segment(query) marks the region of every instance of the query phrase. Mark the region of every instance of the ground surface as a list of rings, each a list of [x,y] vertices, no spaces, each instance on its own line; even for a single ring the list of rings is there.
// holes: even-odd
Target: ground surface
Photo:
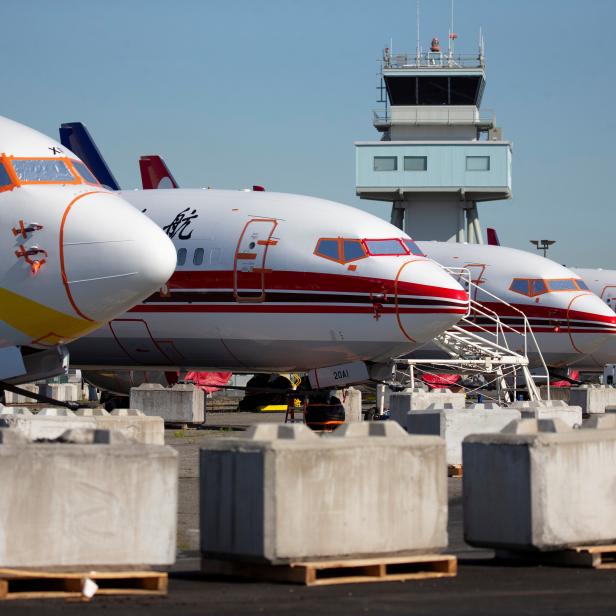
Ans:
[[[258,420],[279,421],[282,416],[242,413],[216,413],[208,416],[205,430],[169,430],[166,435],[167,443],[176,448],[180,455],[180,484],[177,563],[170,571],[169,595],[165,598],[136,599],[95,597],[90,604],[57,601],[0,602],[0,614],[42,615],[47,614],[80,614],[103,611],[117,615],[136,613],[190,615],[216,614],[221,615],[266,613],[316,616],[334,614],[468,614],[476,615],[561,614],[616,614],[616,569],[606,571],[583,569],[523,566],[508,566],[494,561],[490,552],[474,550],[463,542],[461,491],[461,479],[449,479],[449,551],[459,557],[459,573],[456,578],[398,583],[358,584],[310,588],[280,584],[252,583],[202,577],[199,573],[198,546],[198,445],[207,439],[228,437]]]

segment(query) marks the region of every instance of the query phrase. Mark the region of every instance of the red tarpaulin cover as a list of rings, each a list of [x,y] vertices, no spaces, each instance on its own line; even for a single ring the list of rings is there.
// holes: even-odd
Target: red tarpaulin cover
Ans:
[[[428,385],[430,389],[437,388],[447,388],[457,384],[461,379],[461,374],[423,374],[422,380]]]
[[[230,380],[233,372],[187,372],[182,379],[185,381],[191,381],[198,387],[207,393],[211,393],[220,389],[220,387],[226,385]]]

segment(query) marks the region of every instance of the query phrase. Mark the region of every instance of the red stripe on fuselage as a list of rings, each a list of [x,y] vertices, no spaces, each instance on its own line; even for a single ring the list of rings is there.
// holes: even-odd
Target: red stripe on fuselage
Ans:
[[[603,315],[581,311],[571,310],[536,304],[513,304],[510,306],[496,302],[481,302],[483,306],[487,307],[495,312],[500,316],[522,317],[513,307],[522,312],[529,318],[537,317],[553,319],[591,321],[597,321],[608,324],[616,325],[616,314],[613,316]]]
[[[373,293],[383,292],[394,295],[395,291],[395,281],[387,279],[349,275],[328,274],[311,272],[283,271],[279,270],[270,272],[265,275],[265,284],[266,290],[302,290],[344,292]],[[168,283],[168,289],[228,289],[234,287],[233,270],[215,271],[193,270],[195,271],[176,271]],[[462,290],[398,281],[398,292],[402,295],[435,296],[463,301],[467,302],[467,294]]]
[[[374,314],[373,307],[318,305],[274,305],[266,303],[227,304],[217,305],[195,304],[147,304],[134,307],[128,312],[135,313],[255,313],[295,313],[317,314],[321,313],[360,314]],[[466,308],[399,308],[399,314],[458,314],[463,316],[466,312]],[[379,314],[395,314],[396,309],[384,307],[379,310]]]

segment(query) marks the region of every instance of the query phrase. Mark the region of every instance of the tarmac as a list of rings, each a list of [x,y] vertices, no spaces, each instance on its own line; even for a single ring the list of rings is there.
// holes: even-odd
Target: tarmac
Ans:
[[[198,490],[198,453],[200,445],[208,439],[236,436],[238,431],[258,421],[282,421],[284,414],[230,413],[209,413],[202,429],[166,430],[165,441],[180,453],[180,479],[178,519],[178,560],[169,571],[169,593],[167,597],[94,597],[90,603],[70,603],[60,600],[0,602],[0,614],[40,615],[94,613],[100,611],[117,615],[141,613],[186,615],[207,614],[226,615],[263,613],[299,616],[321,614],[470,614],[476,615],[541,614],[616,614],[616,569],[606,570],[519,565],[495,560],[492,552],[474,549],[464,543],[463,534],[461,479],[448,479],[449,499],[449,553],[459,557],[458,577],[417,581],[352,584],[318,587],[252,582],[202,576],[199,571]]]

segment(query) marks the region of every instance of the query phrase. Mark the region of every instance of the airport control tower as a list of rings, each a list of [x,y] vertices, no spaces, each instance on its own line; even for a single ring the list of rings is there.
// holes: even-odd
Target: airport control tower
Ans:
[[[416,239],[483,243],[477,212],[477,202],[511,198],[511,143],[502,139],[501,130],[496,127],[493,114],[479,111],[485,84],[485,64],[482,42],[477,55],[455,55],[452,50],[452,32],[448,51],[442,51],[438,39],[433,39],[429,51],[423,52],[419,48],[415,54],[393,54],[386,47],[381,64],[381,101],[385,106],[383,110],[374,113],[374,127],[383,134],[381,140],[356,142],[356,192],[361,198],[392,202],[392,222]]]

